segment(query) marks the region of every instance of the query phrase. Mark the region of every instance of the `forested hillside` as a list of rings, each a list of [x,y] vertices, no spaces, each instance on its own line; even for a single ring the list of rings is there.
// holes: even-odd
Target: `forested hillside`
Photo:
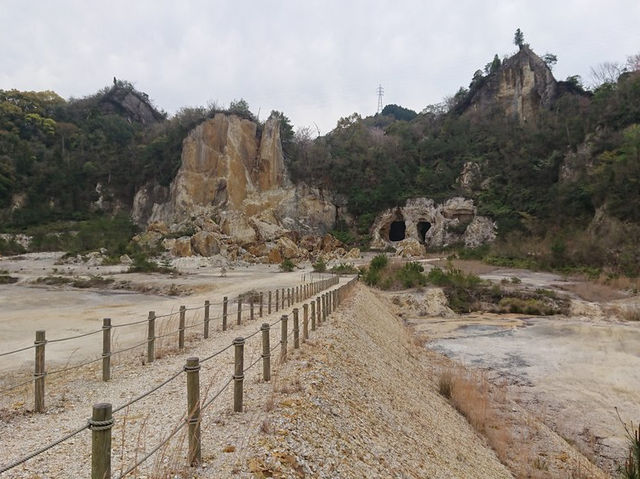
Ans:
[[[640,259],[636,246],[640,236],[640,70],[624,72],[616,82],[606,82],[591,92],[585,92],[575,77],[559,84],[559,95],[550,108],[541,108],[537,116],[524,123],[510,117],[497,105],[479,115],[467,110],[471,97],[491,78],[493,67],[488,66],[486,76],[477,71],[469,90],[461,89],[447,107],[429,107],[408,122],[406,113],[394,106],[373,117],[362,118],[357,114],[341,119],[329,135],[315,139],[300,135],[290,148],[289,165],[295,179],[303,179],[347,195],[350,210],[358,217],[359,234],[366,235],[376,213],[382,209],[402,204],[409,197],[424,196],[439,200],[457,195],[474,198],[480,213],[496,220],[502,244],[498,254],[547,266],[584,265],[598,267],[608,264],[617,265],[629,274],[639,274]]]
[[[368,230],[378,212],[417,196],[441,200],[458,195],[474,199],[481,214],[496,220],[500,242],[486,254],[548,267],[613,267],[616,271],[636,275],[640,272],[640,258],[635,246],[640,239],[640,73],[632,64],[619,76],[586,93],[575,77],[559,83],[552,103],[536,111],[535,117],[517,120],[497,104],[487,106],[478,100],[504,67],[497,57],[474,75],[469,89],[462,89],[444,105],[431,106],[418,113],[396,105],[389,105],[379,115],[363,118],[357,113],[339,120],[335,129],[326,136],[313,138],[306,129],[295,133],[284,115],[281,130],[285,160],[294,181],[302,181],[346,196],[355,225],[339,225],[344,239],[355,239],[366,245]],[[145,94],[136,91],[130,83],[114,79],[114,84],[87,98],[64,100],[53,92],[0,91],[0,222],[4,232],[16,232],[61,220],[85,220],[105,215],[128,214],[136,191],[147,182],[168,186],[180,165],[181,142],[193,127],[220,110],[214,107],[185,109],[170,118],[156,109]],[[245,101],[234,102],[226,112],[252,117]],[[529,55],[526,44],[518,55]]]

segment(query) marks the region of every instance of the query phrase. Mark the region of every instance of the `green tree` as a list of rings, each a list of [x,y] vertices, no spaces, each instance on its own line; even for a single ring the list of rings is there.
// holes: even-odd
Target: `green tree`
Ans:
[[[556,55],[551,53],[547,53],[542,56],[542,59],[551,70],[552,70],[558,60]]]
[[[524,34],[518,27],[514,35],[514,44],[518,46],[521,50],[523,48],[524,44]]]

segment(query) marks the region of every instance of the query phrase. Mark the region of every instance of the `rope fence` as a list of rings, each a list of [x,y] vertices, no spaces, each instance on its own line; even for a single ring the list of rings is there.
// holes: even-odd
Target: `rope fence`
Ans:
[[[111,438],[114,415],[153,394],[186,373],[188,406],[186,415],[159,444],[155,446],[117,478],[124,478],[133,472],[165,445],[187,424],[189,441],[188,463],[192,466],[200,463],[200,426],[202,413],[233,383],[233,411],[243,412],[244,375],[261,361],[263,362],[263,381],[269,381],[271,376],[270,354],[277,348],[282,348],[281,364],[285,363],[289,337],[294,337],[294,348],[300,348],[299,335],[298,309],[294,308],[292,330],[288,330],[288,315],[283,315],[274,323],[263,323],[261,328],[244,337],[235,338],[232,343],[201,360],[197,358],[188,358],[184,367],[165,380],[114,409],[107,403],[94,404],[92,418],[85,425],[72,431],[61,438],[31,453],[0,468],[0,474],[20,465],[62,443],[89,428],[92,432],[92,452],[101,456],[92,458],[92,476],[110,479],[111,461]],[[309,288],[289,289],[290,305],[297,299],[303,301],[309,298],[311,304],[318,301],[318,318],[322,317],[324,321],[353,287],[357,278],[352,279],[332,291],[320,294],[321,300],[312,297],[340,283],[337,276],[314,283],[309,283]],[[220,355],[232,348],[234,349],[234,361],[233,374],[213,396],[209,398],[200,406],[199,373],[202,364]],[[206,324],[211,317],[188,326],[181,323],[180,329],[163,335],[150,335],[146,341],[131,347],[112,352],[110,348],[100,357],[81,364],[48,372],[36,365],[35,378],[12,388],[36,381],[36,394],[38,390],[38,381],[44,380],[44,376],[57,374],[102,360],[108,360],[112,356],[147,344],[150,351],[155,339],[183,332],[186,328]],[[262,353],[244,368],[245,343],[262,331]],[[44,360],[43,348],[46,342],[43,333],[38,335],[35,345],[22,350],[36,348],[36,360],[40,354]],[[270,346],[271,327],[281,322],[281,336],[274,346]],[[110,344],[111,330],[110,320],[105,320],[102,338]],[[205,309],[208,314],[210,303],[201,308],[181,308],[178,314],[183,322],[187,310]],[[158,317],[152,311],[147,322],[152,325]],[[307,304],[305,304],[305,333],[303,345],[307,336]],[[139,325],[145,321],[134,322]]]

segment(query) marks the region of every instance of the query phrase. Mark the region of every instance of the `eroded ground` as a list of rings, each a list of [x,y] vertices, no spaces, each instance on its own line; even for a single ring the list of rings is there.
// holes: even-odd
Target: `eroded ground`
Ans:
[[[480,313],[458,316],[447,310],[437,289],[413,293],[413,298],[395,301],[404,318],[424,337],[430,339],[426,346],[470,367],[487,370],[491,379],[497,383],[505,382],[517,401],[602,467],[611,472],[627,454],[627,435],[618,415],[628,424],[640,422],[640,323],[626,321],[613,312],[638,307],[638,297],[622,293],[607,293],[600,302],[587,301],[573,292],[592,289],[552,274],[513,270],[487,269],[480,276],[498,282],[518,276],[522,288],[546,288],[569,296],[572,300],[572,316],[541,317],[511,314],[507,315]]]

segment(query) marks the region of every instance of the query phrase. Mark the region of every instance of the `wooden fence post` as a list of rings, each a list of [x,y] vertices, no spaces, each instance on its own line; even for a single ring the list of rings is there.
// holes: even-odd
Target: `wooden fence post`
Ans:
[[[290,307],[292,303],[292,288],[287,288],[287,307]]]
[[[259,305],[259,317],[263,318],[263,302],[264,304],[263,292],[260,292],[259,297],[260,304]]]
[[[282,288],[282,292],[281,297],[282,295],[281,302],[281,309],[284,309],[285,307],[285,290],[286,289]]]
[[[234,380],[234,412],[243,412],[243,391],[244,369],[244,350],[245,338],[239,337],[234,339],[233,343],[235,347],[235,360],[233,380]]]
[[[91,479],[111,479],[111,446],[113,419],[112,416],[112,405],[109,403],[98,403],[93,405],[92,416],[89,422],[89,427],[92,432],[91,465]]]
[[[254,319],[254,303],[253,294],[250,299],[250,320],[253,321]]]
[[[281,362],[285,362],[287,357],[288,329],[287,325],[288,319],[287,315],[283,315],[281,318]]]
[[[323,302],[322,309],[322,322],[326,322],[328,314],[327,307],[327,294],[325,291],[322,295],[322,304]]]
[[[303,304],[303,342],[305,342],[309,339],[308,320],[308,307],[309,307],[308,303],[304,303],[306,304]]]
[[[198,357],[191,357],[186,360],[184,368],[186,373],[187,391],[187,412],[188,434],[188,464],[191,466],[196,466],[201,463],[201,439],[200,396],[199,375],[200,365]]]
[[[150,363],[154,361],[155,357],[155,311],[150,311],[148,315],[148,322],[147,355],[147,362]]]
[[[179,333],[178,341],[178,345],[179,349],[184,349],[185,322],[186,307],[184,306],[180,306],[179,323],[178,333]]]
[[[267,382],[270,381],[271,376],[270,357],[270,323],[263,323],[261,327],[262,335],[262,348],[263,370],[263,380]]]
[[[315,300],[312,299],[311,303],[311,330],[314,331],[316,330],[316,304]]]
[[[293,312],[293,331],[294,345],[294,349],[299,349],[300,345],[299,334],[299,309],[294,307]]]
[[[268,294],[268,307],[267,312],[269,316],[271,314],[272,306],[272,291],[269,291]]]
[[[238,306],[237,311],[237,325],[241,325],[242,315],[242,299],[239,297],[238,296],[237,303]]]
[[[111,365],[110,367],[111,353],[111,318],[103,318],[103,324],[102,328],[103,334],[103,341],[102,364],[102,381],[110,381],[110,373]]]
[[[34,411],[41,413],[45,411],[45,355],[46,333],[44,330],[37,330],[35,337],[35,346],[34,393],[35,398],[34,403]]]
[[[204,339],[207,339],[209,336],[209,332],[210,310],[210,301],[206,299],[204,309]]]
[[[275,311],[278,312],[279,308],[279,290],[276,289],[275,294]]]
[[[222,327],[223,331],[226,331],[228,326],[227,322],[228,310],[228,299],[225,295],[225,297],[223,297],[223,308]]]
[[[316,309],[317,325],[320,326],[322,322],[321,311],[321,298],[319,295],[316,299]]]

